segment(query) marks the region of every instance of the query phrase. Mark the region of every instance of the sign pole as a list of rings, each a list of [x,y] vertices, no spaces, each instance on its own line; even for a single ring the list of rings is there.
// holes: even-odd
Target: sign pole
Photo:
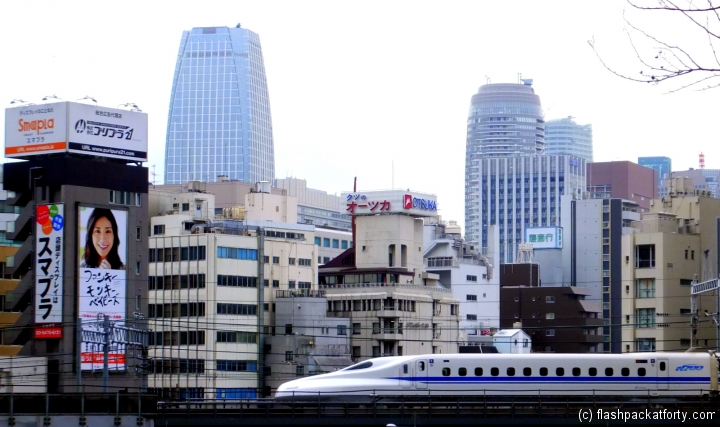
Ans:
[[[77,376],[76,380],[77,384],[77,392],[80,393],[82,392],[82,345],[83,339],[82,322],[82,318],[77,318],[76,331],[76,343],[77,361],[76,365],[77,371]]]
[[[104,347],[103,366],[103,392],[106,393],[108,392],[109,368],[109,353],[110,331],[109,316],[104,314],[103,319]]]

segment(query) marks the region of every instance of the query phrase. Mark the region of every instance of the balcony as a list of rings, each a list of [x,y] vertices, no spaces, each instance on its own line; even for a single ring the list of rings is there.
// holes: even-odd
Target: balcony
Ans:
[[[380,340],[392,340],[397,341],[403,339],[402,330],[397,328],[382,328],[373,330],[373,338]]]
[[[351,311],[327,311],[327,317],[342,318],[350,318],[351,316]]]
[[[34,209],[30,206],[23,208],[17,217],[14,222],[8,225],[8,229],[6,237],[10,240],[15,240],[22,241],[27,240],[32,232],[32,228],[34,213]]]

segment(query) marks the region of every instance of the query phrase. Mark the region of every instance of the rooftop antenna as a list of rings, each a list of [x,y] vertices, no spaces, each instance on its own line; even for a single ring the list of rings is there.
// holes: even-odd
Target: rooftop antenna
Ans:
[[[522,73],[518,73],[518,84],[520,84],[522,80]]]
[[[151,171],[152,179],[152,184],[154,188],[156,184],[155,183],[156,175],[157,175],[155,171],[155,165],[152,165],[152,173]]]
[[[489,77],[487,75],[485,76],[486,78],[486,84],[490,84],[491,81]]]

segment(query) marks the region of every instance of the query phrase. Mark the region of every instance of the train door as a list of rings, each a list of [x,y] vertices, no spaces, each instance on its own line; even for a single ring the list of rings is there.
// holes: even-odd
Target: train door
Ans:
[[[669,370],[669,364],[667,359],[657,359],[657,382],[658,390],[668,390]]]
[[[418,360],[415,364],[415,387],[418,389],[426,389],[427,387],[428,368],[428,364],[427,360]]]
[[[412,374],[412,365],[409,363],[404,363],[400,368],[400,372],[401,384],[402,388],[411,388],[413,383]]]

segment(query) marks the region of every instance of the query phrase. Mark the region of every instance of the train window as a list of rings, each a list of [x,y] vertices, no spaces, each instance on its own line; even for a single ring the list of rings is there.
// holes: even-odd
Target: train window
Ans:
[[[622,368],[621,371],[621,375],[627,377],[625,376],[629,376],[629,368]]]
[[[663,362],[660,362],[659,366],[661,371],[665,371],[666,369],[666,364],[663,360]]]
[[[494,376],[498,376],[499,374],[499,369],[495,367],[491,368],[491,375]]]
[[[575,376],[580,376],[581,374],[581,369],[577,367],[574,367],[572,370],[572,375]]]
[[[564,376],[564,368],[560,367],[558,368],[556,368],[556,376]]]
[[[451,372],[451,369],[447,367],[444,367],[442,370],[442,375],[445,376],[450,376]]]
[[[547,376],[548,374],[548,369],[546,367],[542,367],[541,369],[540,367],[540,375],[543,376]]]
[[[528,367],[525,367],[523,370],[524,377],[525,376],[531,376],[532,374],[532,369]]]
[[[409,365],[405,364],[403,366],[403,373],[406,374],[408,373],[408,366]]]
[[[590,376],[597,376],[597,369],[593,367],[588,369],[590,370],[588,371]]]
[[[467,374],[467,369],[463,367],[461,367],[458,372],[459,376],[466,376]]]
[[[508,368],[507,369],[507,376],[514,376],[515,374],[515,368],[511,367],[510,367]]]
[[[605,371],[605,375],[608,376],[613,376],[613,368],[606,368]]]
[[[418,370],[421,372],[425,371],[425,362],[421,361],[419,362],[418,363]]]
[[[646,374],[646,369],[641,367],[642,368],[638,368],[638,376],[644,377]]]
[[[345,371],[350,370],[365,369],[371,367],[374,363],[370,361],[366,361],[349,367],[344,369]]]
[[[479,367],[478,367],[474,369],[475,376],[482,376],[483,374],[483,369]]]

